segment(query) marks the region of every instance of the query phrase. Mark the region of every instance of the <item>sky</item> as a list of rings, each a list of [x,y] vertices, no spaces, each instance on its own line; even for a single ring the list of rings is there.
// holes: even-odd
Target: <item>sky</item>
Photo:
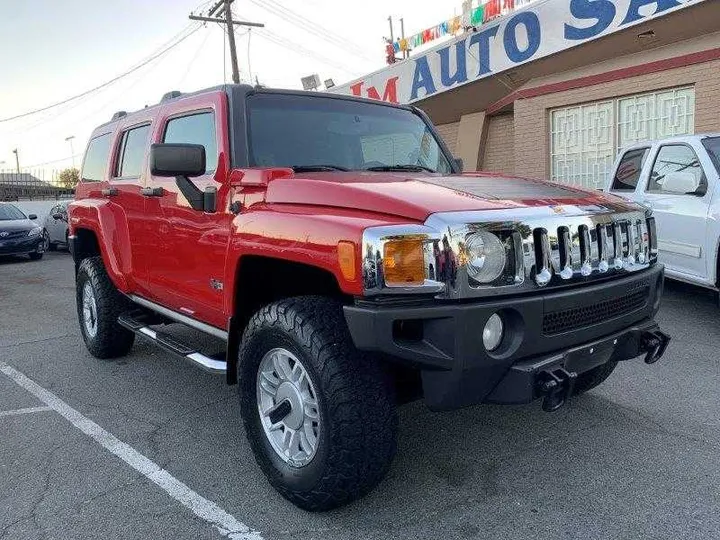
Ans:
[[[172,90],[191,91],[232,81],[225,33],[220,25],[211,22],[192,33],[188,14],[205,10],[212,2],[201,0],[116,0],[112,2],[92,0],[37,0],[33,2],[0,1],[0,120],[51,105],[96,87],[141,64],[175,40],[185,37],[177,46],[109,86],[61,106],[15,120],[0,123],[0,171],[16,169],[13,149],[18,148],[21,170],[31,169],[49,181],[54,171],[80,164],[87,140],[94,127],[109,120],[116,110],[132,111],[158,102],[163,94]],[[404,17],[406,36],[461,13],[461,0],[315,0],[234,0],[233,9],[236,18],[264,23],[267,28],[250,31],[238,26],[236,34],[241,79],[273,87],[301,88],[300,77],[316,73],[324,80],[330,78],[338,85],[384,67],[384,37],[389,35],[388,15],[393,17],[398,35],[400,17]]]

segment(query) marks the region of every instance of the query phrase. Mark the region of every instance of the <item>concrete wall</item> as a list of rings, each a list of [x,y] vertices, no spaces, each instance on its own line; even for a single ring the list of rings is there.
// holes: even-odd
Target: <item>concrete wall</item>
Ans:
[[[435,126],[443,139],[448,146],[451,152],[457,157],[457,147],[458,131],[460,123],[458,122],[453,123]]]
[[[500,172],[511,174],[515,172],[515,130],[513,114],[503,114],[488,118],[487,139],[484,150],[484,155],[482,163],[482,170]]]

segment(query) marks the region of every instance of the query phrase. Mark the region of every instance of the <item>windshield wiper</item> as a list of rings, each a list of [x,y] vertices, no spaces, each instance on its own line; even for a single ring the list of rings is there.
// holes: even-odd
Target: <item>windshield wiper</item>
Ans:
[[[366,168],[365,170],[372,171],[426,171],[432,173],[438,172],[431,168],[421,165],[409,165],[392,165],[374,166]]]
[[[294,165],[290,167],[296,172],[311,172],[334,171],[349,171],[349,169],[344,167],[333,165]]]

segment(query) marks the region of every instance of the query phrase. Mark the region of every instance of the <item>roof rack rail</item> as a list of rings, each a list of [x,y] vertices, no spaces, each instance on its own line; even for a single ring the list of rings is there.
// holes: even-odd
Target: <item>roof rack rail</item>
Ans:
[[[120,118],[127,116],[127,112],[125,111],[119,111],[115,113],[114,113],[111,119],[111,121],[114,121]]]
[[[179,91],[175,90],[166,93],[163,95],[160,102],[162,103],[169,100],[174,99],[181,96],[183,94]]]

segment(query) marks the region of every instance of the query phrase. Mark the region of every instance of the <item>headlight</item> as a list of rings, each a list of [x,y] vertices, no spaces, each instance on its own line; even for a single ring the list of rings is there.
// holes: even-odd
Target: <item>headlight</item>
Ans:
[[[28,236],[30,237],[34,237],[39,235],[42,233],[42,229],[41,227],[37,227],[32,229],[28,232]]]
[[[503,273],[505,269],[507,259],[504,246],[500,239],[493,233],[486,231],[481,231],[471,234],[467,237],[466,242],[467,271],[470,278],[476,282],[484,284],[491,283],[499,278]]]

